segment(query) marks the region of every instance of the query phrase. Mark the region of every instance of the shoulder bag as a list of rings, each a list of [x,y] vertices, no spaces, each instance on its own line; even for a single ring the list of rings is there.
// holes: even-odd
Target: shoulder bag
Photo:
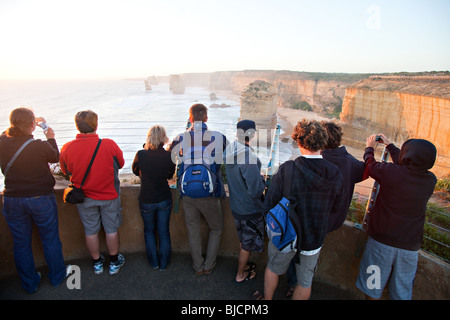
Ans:
[[[296,252],[300,246],[301,238],[301,229],[300,222],[297,218],[295,213],[296,199],[291,194],[291,184],[294,167],[294,161],[287,161],[286,164],[284,174],[283,198],[266,214],[266,231],[269,239],[281,253]]]
[[[83,186],[85,182],[92,165],[97,153],[101,143],[101,139],[99,139],[97,146],[92,157],[85,174],[83,179],[79,188],[76,187],[72,184],[64,190],[64,194],[63,197],[64,203],[76,204],[85,202],[84,201],[84,194],[82,190],[82,186]]]

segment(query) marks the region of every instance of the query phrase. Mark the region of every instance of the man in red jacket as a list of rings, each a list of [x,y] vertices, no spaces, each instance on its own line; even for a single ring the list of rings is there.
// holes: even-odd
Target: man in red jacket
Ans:
[[[120,183],[117,171],[124,166],[123,152],[112,139],[102,139],[99,149],[86,180],[82,188],[85,198],[84,202],[76,205],[85,230],[86,245],[94,262],[94,271],[97,275],[103,272],[104,255],[100,253],[100,249],[98,233],[102,224],[105,231],[110,260],[109,275],[118,274],[120,267],[126,262],[123,256],[119,251],[119,236],[118,229],[122,221],[120,194]],[[85,174],[95,149],[99,141],[99,137],[96,132],[98,120],[97,114],[92,111],[79,111],[74,118],[80,134],[77,134],[76,139],[65,144],[62,148],[60,154],[60,160],[61,170],[66,174],[71,175],[71,182],[76,187],[80,187]]]

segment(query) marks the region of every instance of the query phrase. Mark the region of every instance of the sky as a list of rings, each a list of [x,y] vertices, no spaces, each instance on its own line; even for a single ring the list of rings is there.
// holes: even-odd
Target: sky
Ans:
[[[182,73],[251,70],[283,70],[317,72],[374,73],[407,71],[411,72],[450,70],[450,0],[203,0],[0,0],[0,79],[74,79],[127,78]]]

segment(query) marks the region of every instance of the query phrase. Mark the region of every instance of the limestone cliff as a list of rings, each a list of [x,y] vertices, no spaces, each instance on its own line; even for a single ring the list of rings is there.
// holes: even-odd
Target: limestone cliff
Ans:
[[[243,91],[248,84],[256,80],[263,80],[274,85],[277,91],[277,102],[278,106],[291,107],[294,103],[304,101],[308,102],[316,112],[331,112],[336,108],[340,108],[345,94],[345,88],[352,83],[368,75],[352,75],[332,74],[309,73],[285,71],[243,71],[231,74],[230,84],[231,90],[235,93],[239,93]]]
[[[344,143],[353,146],[364,147],[366,137],[373,133],[384,133],[393,142],[400,147],[405,140],[412,138],[418,138],[427,139],[436,145],[439,155],[433,171],[440,176],[450,173],[450,78],[411,79],[390,77],[380,77],[368,79],[347,87],[340,117],[344,130]]]
[[[179,75],[171,75],[170,78],[170,84],[169,89],[172,93],[177,94],[184,94],[185,90],[185,83],[183,78]]]
[[[242,93],[241,98],[241,102],[240,119],[250,119],[255,121],[258,130],[261,129],[270,129],[275,128],[277,121],[277,115],[276,92],[275,87],[269,83],[261,80],[257,80],[249,84]]]
[[[277,71],[269,70],[267,71],[232,71],[216,72],[205,74],[183,74],[187,86],[203,86],[208,87],[211,91],[222,90],[232,90],[235,94],[240,95],[246,88],[251,83],[257,80],[262,80],[272,84],[275,88],[277,96],[277,106],[290,107],[297,102],[306,101],[312,106],[314,111],[324,113],[324,112],[331,113],[336,109],[340,110],[346,87],[351,84],[365,78],[370,76],[366,74],[315,73],[286,71]]]
[[[255,145],[266,146],[268,147],[271,143],[277,122],[277,95],[275,87],[269,83],[261,80],[257,80],[249,84],[242,93],[240,102],[241,106],[240,115],[240,120],[249,119],[255,121],[257,130],[255,142]]]

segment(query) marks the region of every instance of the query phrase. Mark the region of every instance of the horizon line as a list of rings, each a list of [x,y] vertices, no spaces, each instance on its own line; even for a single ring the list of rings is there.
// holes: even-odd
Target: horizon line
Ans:
[[[115,76],[81,77],[63,77],[65,78],[58,77],[42,78],[38,77],[20,78],[0,78],[1,81],[18,81],[41,80],[111,80],[142,80],[152,76],[161,77],[167,77],[172,75],[195,74],[207,74],[231,72],[247,72],[251,71],[262,72],[290,72],[294,73],[317,74],[332,74],[336,75],[340,74],[347,75],[380,75],[404,73],[450,73],[450,70],[436,70],[414,71],[370,72],[334,72],[312,71],[299,71],[283,69],[244,69],[242,70],[229,70],[205,72],[190,72],[170,73],[162,75],[158,75],[154,74],[145,76],[144,75],[126,76]]]

